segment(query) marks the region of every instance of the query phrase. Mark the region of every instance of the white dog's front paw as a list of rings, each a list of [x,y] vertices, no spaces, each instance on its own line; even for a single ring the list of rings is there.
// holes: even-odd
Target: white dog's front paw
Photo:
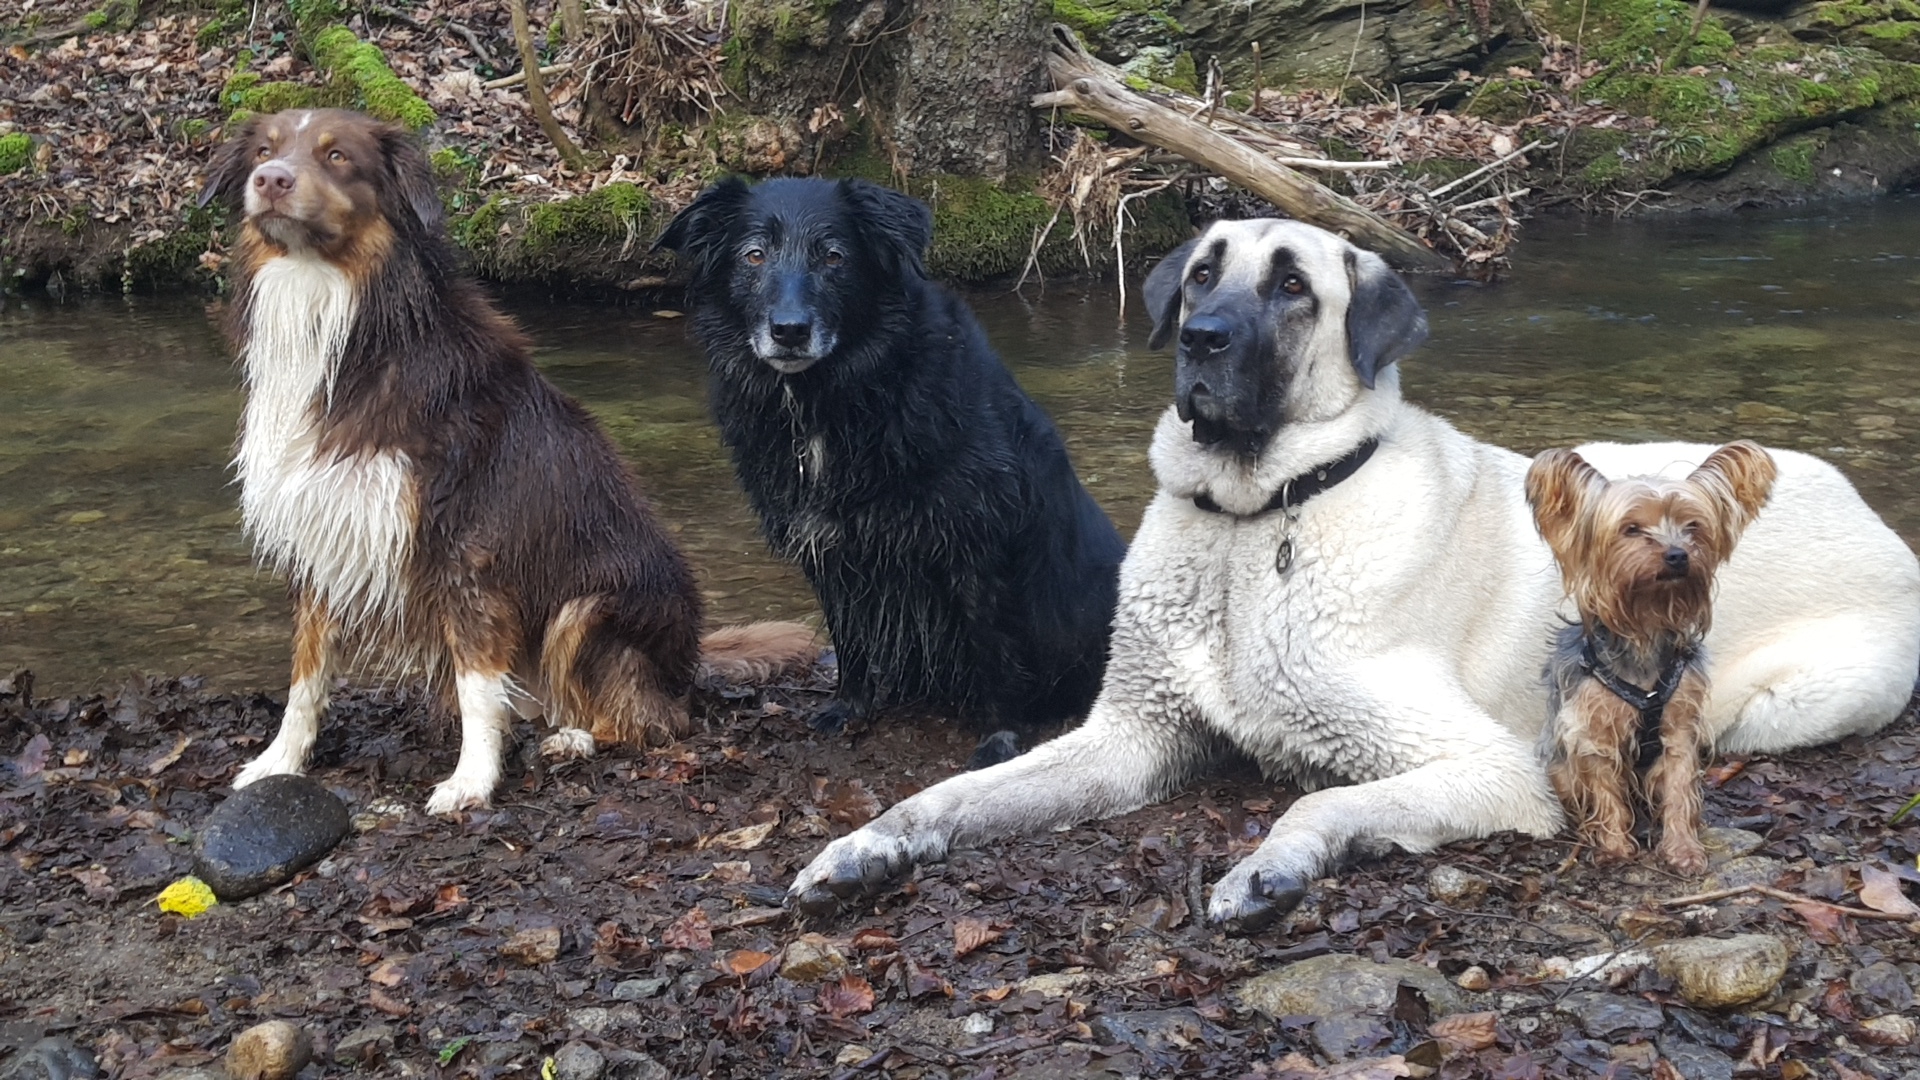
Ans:
[[[488,808],[495,781],[487,778],[462,776],[457,772],[436,786],[425,807],[427,814],[436,816],[453,815],[467,810]]]
[[[269,746],[267,751],[247,765],[236,775],[231,784],[232,789],[237,791],[272,775],[301,775],[304,771],[304,763],[285,751],[278,743]]]
[[[596,749],[594,737],[589,731],[577,728],[561,727],[540,743],[542,756],[558,761],[585,759],[592,757]]]
[[[1237,865],[1213,887],[1208,912],[1210,921],[1234,934],[1250,934],[1262,931],[1296,907],[1306,895],[1309,883],[1308,878],[1270,865],[1263,867],[1255,865],[1257,855]]]
[[[788,893],[788,902],[805,915],[832,915],[843,902],[879,892],[889,883],[904,877],[911,870],[914,860],[904,838],[881,834],[869,826],[834,841],[797,875]]]

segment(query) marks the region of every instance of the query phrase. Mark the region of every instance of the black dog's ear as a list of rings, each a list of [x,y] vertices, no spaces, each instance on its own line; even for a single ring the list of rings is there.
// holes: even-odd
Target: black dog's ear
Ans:
[[[1181,244],[1162,258],[1149,273],[1143,285],[1143,293],[1149,314],[1155,322],[1148,343],[1150,349],[1159,349],[1165,346],[1172,334],[1178,319],[1182,293],[1180,288],[1189,258],[1201,239],[1197,237]]]
[[[387,127],[380,132],[380,142],[392,184],[388,189],[399,204],[385,207],[390,217],[399,218],[410,211],[428,231],[437,230],[444,221],[444,210],[438,192],[430,160],[418,143],[409,133],[399,127]]]
[[[920,277],[925,277],[924,256],[932,241],[933,217],[930,208],[922,201],[892,189],[861,179],[840,180],[840,194],[865,238],[889,269],[895,272],[906,271]]]
[[[254,146],[261,117],[255,116],[245,121],[214,154],[210,161],[206,180],[195,205],[202,208],[217,199],[230,209],[240,207],[247,179],[253,168]]]
[[[1373,390],[1379,372],[1409,354],[1428,338],[1428,326],[1425,312],[1402,278],[1374,253],[1349,248],[1345,258],[1351,289],[1346,321],[1351,365],[1365,387]]]
[[[696,268],[696,274],[704,277],[710,269],[730,230],[733,221],[745,204],[750,188],[740,177],[727,177],[707,189],[673,218],[652,245],[651,251],[670,250],[690,261]]]

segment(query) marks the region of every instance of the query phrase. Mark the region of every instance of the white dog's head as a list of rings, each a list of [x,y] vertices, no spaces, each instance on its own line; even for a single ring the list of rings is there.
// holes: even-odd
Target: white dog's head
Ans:
[[[1148,275],[1143,292],[1155,324],[1149,347],[1162,348],[1177,330],[1176,405],[1180,419],[1191,424],[1194,441],[1207,448],[1246,457],[1257,456],[1284,424],[1329,419],[1351,407],[1359,396],[1373,391],[1381,373],[1424,341],[1428,333],[1425,313],[1402,279],[1379,257],[1321,229],[1293,220],[1216,221],[1200,236],[1171,251]]]

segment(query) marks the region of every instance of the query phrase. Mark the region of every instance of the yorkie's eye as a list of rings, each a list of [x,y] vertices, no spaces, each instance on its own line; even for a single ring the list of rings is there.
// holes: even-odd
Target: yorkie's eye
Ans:
[[[750,265],[755,266],[759,266],[764,264],[766,260],[766,255],[763,249],[756,247],[748,250],[744,256],[745,261]]]
[[[1286,294],[1298,296],[1306,291],[1305,281],[1296,274],[1290,274],[1282,281],[1281,288]]]
[[[1632,523],[1627,523],[1622,530],[1622,535],[1629,537],[1633,537],[1641,535],[1642,529],[1638,524]]]

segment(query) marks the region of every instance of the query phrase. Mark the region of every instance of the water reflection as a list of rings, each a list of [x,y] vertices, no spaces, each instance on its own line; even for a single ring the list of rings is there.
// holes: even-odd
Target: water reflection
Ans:
[[[1432,313],[1433,339],[1405,371],[1407,393],[1477,436],[1525,450],[1595,438],[1757,438],[1835,460],[1909,542],[1920,540],[1920,501],[1912,496],[1920,422],[1920,200],[1898,200],[1823,214],[1641,222],[1555,221],[1535,224],[1511,280],[1492,288],[1428,281],[1418,286]],[[132,672],[200,672],[227,688],[283,688],[289,631],[282,587],[254,568],[242,539],[226,466],[239,405],[234,372],[197,299],[111,299],[52,304],[9,300],[0,312],[0,671],[31,665],[57,693],[112,686]],[[798,575],[767,557],[705,412],[702,364],[680,321],[640,311],[513,297],[510,305],[539,342],[542,368],[592,409],[634,463],[657,508],[697,564],[717,620],[812,616],[814,605]],[[1171,385],[1168,357],[1146,353],[1143,315],[1119,327],[1112,288],[1054,287],[1025,295],[979,294],[975,306],[1018,378],[1058,419],[1089,489],[1130,534],[1151,489],[1145,442]]]

